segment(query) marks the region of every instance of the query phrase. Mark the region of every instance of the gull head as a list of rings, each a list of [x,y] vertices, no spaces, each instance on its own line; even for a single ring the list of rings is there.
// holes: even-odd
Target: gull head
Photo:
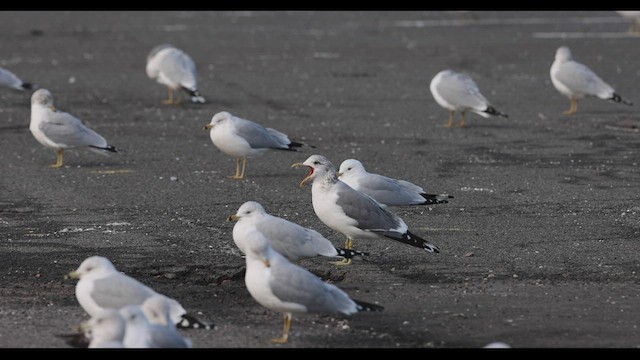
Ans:
[[[117,340],[121,340],[124,336],[126,325],[125,320],[117,309],[106,308],[96,315],[92,316],[89,320],[85,321],[80,324],[80,330],[86,333],[90,333],[92,338],[108,338]]]
[[[151,51],[150,51],[147,57],[147,62],[152,58],[158,53],[162,50],[169,48],[176,48],[171,44],[166,43],[155,46]]]
[[[49,108],[55,111],[53,104],[53,97],[50,91],[46,89],[39,89],[32,94],[31,101],[31,105],[38,105]]]
[[[226,219],[229,221],[238,221],[242,219],[256,217],[265,214],[266,212],[264,208],[260,203],[253,201],[247,201],[238,208],[236,214],[231,215]]]
[[[90,276],[103,273],[104,272],[109,272],[116,271],[114,266],[107,258],[99,256],[93,256],[84,260],[76,270],[69,273],[65,278],[78,279],[82,279],[83,277]]]
[[[557,49],[555,56],[555,60],[561,63],[564,63],[568,61],[572,60],[572,55],[570,49],[566,46],[562,46]]]
[[[149,322],[144,313],[140,305],[128,305],[119,309],[120,314],[124,319],[128,327],[130,325],[141,325],[148,324]]]
[[[232,117],[232,116],[229,112],[223,111],[215,114],[212,118],[209,124],[206,124],[203,129],[207,130],[211,129],[225,121],[231,121]]]
[[[353,159],[347,159],[342,162],[338,171],[337,175],[338,177],[345,176],[353,175],[365,172],[365,169],[363,165],[359,160]]]
[[[268,239],[260,232],[256,230],[252,230],[245,236],[237,239],[246,252],[245,254],[247,259],[259,260],[266,268],[271,266],[270,260],[276,252],[271,246]]]
[[[294,167],[307,166],[310,170],[309,174],[300,182],[300,187],[302,188],[308,183],[315,180],[317,178],[323,179],[329,177],[334,180],[337,179],[335,169],[332,163],[325,157],[321,155],[313,155],[306,159],[303,163],[295,163],[291,166]]]

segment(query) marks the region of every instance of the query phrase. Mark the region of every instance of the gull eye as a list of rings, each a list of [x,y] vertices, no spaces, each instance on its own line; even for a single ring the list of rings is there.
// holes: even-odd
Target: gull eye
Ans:
[[[93,267],[89,266],[88,268],[87,266],[87,270],[86,268],[87,272],[94,270],[93,269]]]
[[[318,161],[314,161],[314,165],[320,165],[320,162]]]

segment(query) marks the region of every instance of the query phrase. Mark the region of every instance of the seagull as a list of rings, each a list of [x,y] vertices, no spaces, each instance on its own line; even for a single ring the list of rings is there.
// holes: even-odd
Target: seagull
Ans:
[[[337,248],[330,241],[316,231],[302,226],[279,217],[268,214],[260,203],[253,201],[247,201],[240,206],[236,213],[228,217],[227,221],[237,221],[233,229],[233,238],[237,247],[246,255],[246,251],[240,239],[246,236],[245,234],[252,231],[257,231],[264,235],[269,241],[274,250],[278,252],[294,263],[299,260],[321,256],[351,258],[355,256],[361,256],[367,254],[352,250]]]
[[[210,137],[212,142],[218,149],[227,154],[236,158],[236,174],[229,177],[235,179],[245,179],[245,170],[248,158],[258,156],[269,150],[275,150],[298,151],[297,148],[307,145],[303,143],[291,141],[286,134],[274,129],[265,127],[255,122],[234,116],[228,112],[224,111],[215,114],[209,123],[204,126],[205,131],[210,129]]]
[[[620,11],[616,11],[618,14],[625,18],[629,19],[631,22],[630,28],[629,28],[628,32],[632,34],[639,35],[640,33],[640,10],[632,11],[634,10],[622,10]]]
[[[65,278],[78,279],[75,290],[76,297],[80,305],[90,316],[94,316],[105,309],[111,308],[118,309],[127,305],[142,305],[144,301],[153,296],[160,295],[168,301],[170,308],[170,316],[172,323],[181,328],[200,328],[211,329],[210,325],[204,324],[188,314],[182,305],[176,300],[160,294],[143,283],[117,270],[107,258],[100,256],[93,256],[84,260],[76,270],[69,273]]]
[[[376,240],[381,239],[389,239],[397,241],[436,253],[440,252],[439,248],[409,231],[408,227],[400,217],[386,209],[379,203],[371,197],[352,188],[338,178],[334,166],[326,157],[319,155],[312,155],[302,163],[293,163],[292,167],[307,166],[311,172],[299,183],[302,189],[308,182],[312,182],[312,202],[315,213],[324,224],[348,237],[344,247],[352,250],[353,240],[358,239]],[[351,265],[351,259],[345,259],[343,265]]]
[[[447,194],[426,194],[423,188],[408,181],[392,178],[378,174],[367,172],[362,163],[356,159],[347,159],[341,164],[337,175],[339,179],[351,187],[370,196],[383,205],[390,206],[427,205],[435,204],[448,203],[448,199],[454,197]]]
[[[456,111],[461,112],[461,120],[457,127],[465,127],[465,113],[469,111],[486,118],[490,116],[498,116],[508,118],[508,115],[495,109],[481,93],[478,86],[475,82],[469,75],[462,73],[458,73],[451,70],[443,70],[436,75],[432,80],[430,84],[430,90],[437,103],[442,107],[449,110],[449,118],[448,123],[444,126],[449,128],[453,126],[453,118]]]
[[[0,86],[9,88],[21,91],[34,89],[36,86],[28,82],[25,82],[9,70],[0,67]]]
[[[118,310],[126,322],[126,328],[123,343],[126,348],[192,348],[192,341],[183,337],[174,329],[162,325],[150,323],[140,305],[126,305]]]
[[[566,96],[570,99],[571,103],[570,109],[562,113],[566,115],[570,115],[577,112],[577,104],[578,100],[588,97],[596,97],[631,106],[633,103],[621,98],[610,85],[605,82],[588,67],[578,62],[574,61],[570,49],[566,46],[561,46],[556,50],[555,59],[550,70],[551,79],[554,86],[560,93]]]
[[[109,144],[104,137],[86,126],[82,121],[70,114],[56,109],[53,104],[53,97],[50,91],[46,89],[39,89],[32,94],[31,101],[31,112],[30,125],[29,129],[37,141],[46,147],[56,149],[57,151],[57,160],[55,164],[49,165],[54,168],[59,168],[63,166],[64,160],[64,149],[83,147],[100,154],[105,155],[122,151]]]
[[[126,327],[126,321],[117,309],[105,309],[80,324],[80,329],[86,334],[90,334],[90,342],[87,348],[124,348],[124,339]]]
[[[205,103],[205,99],[201,95],[198,89],[196,76],[197,76],[195,63],[186,53],[170,44],[162,44],[153,48],[147,56],[146,72],[148,77],[167,87],[168,91],[168,99],[163,103],[170,104],[177,104],[180,102],[178,98],[174,99],[173,92],[182,89],[188,93],[193,103]]]
[[[340,314],[349,315],[363,311],[382,311],[384,307],[352,299],[346,293],[335,285],[325,282],[309,271],[291,262],[271,247],[270,241],[262,232],[255,230],[249,230],[234,240],[239,244],[239,248],[246,252],[246,265],[245,282],[247,289],[253,298],[261,305],[270,310],[284,314],[284,327],[282,337],[270,340],[274,343],[287,343],[293,315],[318,314]]]

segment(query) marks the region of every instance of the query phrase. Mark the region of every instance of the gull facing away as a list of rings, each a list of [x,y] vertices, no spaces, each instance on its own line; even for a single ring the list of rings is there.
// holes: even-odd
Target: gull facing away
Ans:
[[[206,325],[189,315],[182,305],[177,301],[159,293],[137,280],[117,270],[107,258],[100,256],[93,256],[84,260],[76,270],[69,273],[66,277],[79,280],[76,285],[75,292],[77,300],[83,309],[91,316],[95,316],[105,309],[111,308],[118,309],[128,305],[142,305],[148,298],[158,295],[164,297],[170,307],[170,318],[173,324],[181,328],[199,328],[210,329],[211,325]]]
[[[633,103],[626,100],[616,93],[612,86],[605,82],[594,72],[590,68],[583,64],[573,60],[572,54],[570,50],[567,46],[561,46],[556,50],[555,58],[550,70],[551,79],[554,86],[560,93],[568,97],[571,102],[570,108],[562,114],[569,115],[576,113],[578,100],[588,97],[595,97],[631,106]]]
[[[451,70],[443,70],[436,75],[432,80],[430,84],[430,90],[437,103],[442,107],[449,110],[449,118],[448,123],[444,126],[449,128],[453,126],[453,120],[455,112],[461,112],[461,120],[457,126],[460,127],[465,127],[465,113],[468,111],[475,113],[483,117],[498,116],[508,118],[508,115],[499,111],[494,108],[480,91],[478,86],[475,82],[469,75],[462,73],[458,73]]]
[[[426,205],[448,203],[447,199],[454,198],[447,194],[429,194],[425,192],[423,188],[408,181],[392,178],[382,175],[368,172],[360,161],[356,159],[347,159],[341,163],[337,176],[340,180],[355,189],[370,196],[383,205],[388,206],[399,206]]]
[[[124,348],[124,339],[126,327],[126,321],[117,309],[104,309],[88,320],[81,323],[80,328],[84,333],[89,334],[90,340],[88,348]]]
[[[53,97],[50,91],[43,89],[39,89],[32,94],[31,103],[30,131],[37,141],[46,147],[56,149],[57,153],[57,162],[50,167],[58,168],[62,167],[64,162],[64,149],[75,148],[86,148],[102,155],[106,155],[123,151],[109,144],[104,137],[86,126],[82,121],[70,114],[56,109],[53,104]]]
[[[198,89],[197,82],[197,75],[195,63],[190,56],[183,51],[170,44],[162,44],[153,48],[147,56],[146,72],[148,77],[167,87],[168,91],[168,99],[163,103],[168,104],[177,104],[181,101],[173,96],[173,92],[181,89],[188,93],[193,103],[204,103],[205,99],[201,95]]]
[[[287,343],[293,315],[318,314],[340,314],[349,315],[363,311],[382,311],[383,307],[377,305],[354,300],[346,293],[335,285],[323,281],[318,277],[304,268],[292,263],[271,247],[269,239],[256,229],[245,233],[237,239],[241,249],[246,252],[246,265],[245,282],[247,289],[253,298],[261,305],[270,310],[284,314],[284,325],[283,334],[281,338],[272,339],[272,343]]]
[[[299,151],[296,149],[305,146],[315,147],[303,143],[291,141],[287,135],[277,130],[271,128],[267,128],[253,121],[234,116],[228,112],[222,111],[214,115],[209,123],[204,126],[205,131],[210,129],[210,136],[211,140],[216,147],[227,155],[232,156],[236,158],[236,173],[229,178],[236,179],[244,179],[247,160],[249,158],[261,155],[267,151],[272,150]]]
[[[246,251],[240,239],[244,238],[248,232],[257,231],[264,235],[269,241],[272,248],[293,262],[300,260],[319,256],[332,257],[341,257],[349,259],[367,254],[352,250],[337,248],[330,241],[316,231],[302,226],[279,217],[268,214],[260,203],[253,201],[247,201],[239,207],[236,213],[228,217],[227,221],[237,221],[233,229],[233,238],[237,247],[246,255]]]
[[[631,22],[628,32],[635,35],[640,35],[640,10],[619,10],[621,11],[616,11],[619,15],[625,18],[630,20]]]
[[[397,241],[435,253],[440,252],[439,248],[409,231],[408,227],[400,217],[386,209],[379,203],[371,197],[352,188],[338,178],[333,164],[326,158],[320,155],[312,155],[302,163],[294,163],[292,167],[307,166],[311,171],[300,183],[300,187],[304,187],[308,182],[312,182],[312,202],[314,211],[321,221],[334,230],[348,236],[344,247],[351,250],[355,239],[372,240],[389,239]],[[351,259],[345,259],[344,265],[351,264]]]
[[[123,343],[126,348],[192,348],[192,341],[183,337],[178,333],[176,329],[161,325],[152,323],[149,321],[140,305],[126,305],[118,310],[126,322],[126,328]]]
[[[17,90],[21,91],[34,89],[36,86],[28,82],[25,82],[9,70],[0,67],[0,86]]]

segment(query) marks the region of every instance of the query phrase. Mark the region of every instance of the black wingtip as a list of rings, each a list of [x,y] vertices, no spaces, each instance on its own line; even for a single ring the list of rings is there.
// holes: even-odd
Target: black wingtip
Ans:
[[[23,82],[21,86],[24,90],[33,90],[35,88],[34,84],[27,82]]]
[[[202,97],[198,89],[194,90],[193,90],[186,88],[183,87],[183,88],[190,96],[192,103],[204,103],[206,102],[204,98],[205,97]]]
[[[359,256],[368,256],[369,254],[367,253],[354,250],[347,249],[341,248],[336,248],[337,252],[338,252],[338,256],[348,259],[350,259]]]
[[[429,243],[425,240],[416,235],[411,233],[412,232],[407,231],[407,233],[403,234],[401,241],[407,244],[417,247],[423,248],[430,252],[436,253],[440,253],[440,249],[435,245]]]
[[[181,320],[176,325],[177,328],[186,329],[201,329],[210,330],[215,326],[212,324],[206,324],[202,322],[194,317],[190,315],[184,314]]]
[[[506,118],[510,117],[507,114],[503,113],[500,112],[493,107],[491,106],[490,106],[484,111],[487,113],[494,116],[498,116]]]
[[[83,333],[74,333],[72,334],[56,334],[55,336],[64,340],[66,344],[74,348],[88,348],[91,340]]]
[[[126,150],[118,148],[115,147],[111,145],[107,145],[106,147],[90,146],[93,148],[106,151],[108,152],[117,153],[122,152],[126,152]]]
[[[614,93],[612,98],[608,99],[610,100],[618,103],[622,103],[626,105],[632,106],[633,104],[633,103],[622,98],[619,94],[615,93]]]
[[[380,312],[384,310],[384,307],[379,305],[365,302],[357,300],[353,300],[356,304],[357,306],[357,310],[360,312],[364,311],[373,312]]]
[[[426,200],[422,205],[447,203],[449,202],[445,199],[449,199],[453,198],[453,196],[446,194],[431,194],[421,193],[423,194],[419,194]]]

